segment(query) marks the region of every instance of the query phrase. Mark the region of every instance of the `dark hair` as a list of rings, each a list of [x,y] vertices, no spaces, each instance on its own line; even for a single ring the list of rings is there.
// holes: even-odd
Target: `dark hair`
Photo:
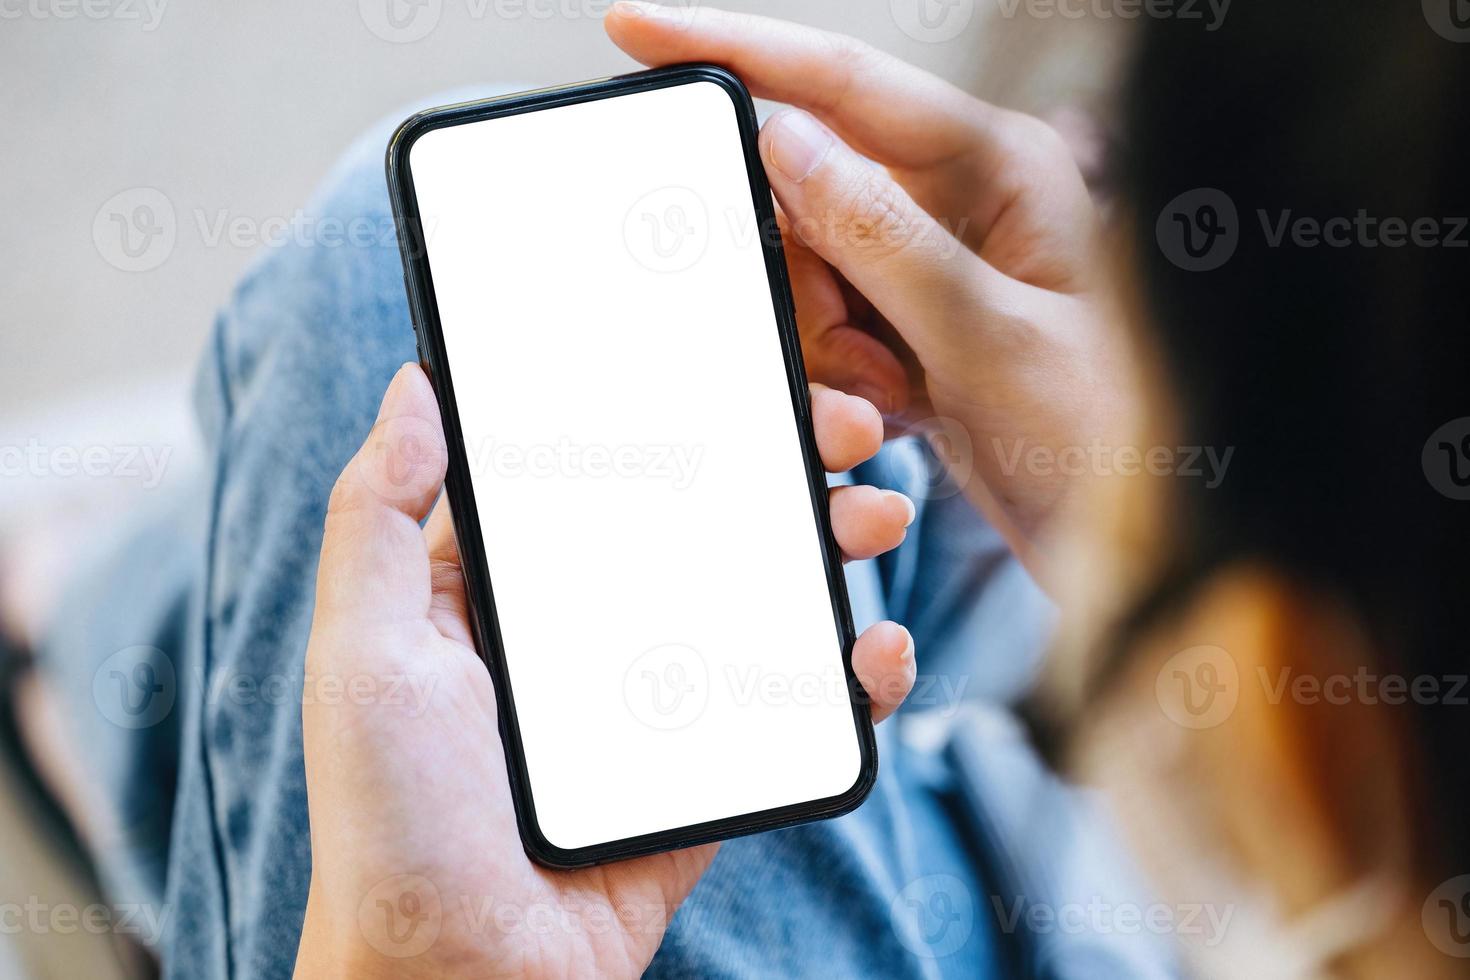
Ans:
[[[1148,318],[1142,342],[1154,346],[1179,414],[1181,443],[1234,449],[1227,476],[1214,490],[1191,480],[1173,480],[1170,558],[1155,595],[1144,597],[1134,620],[1147,621],[1227,562],[1254,560],[1341,600],[1359,615],[1378,657],[1373,672],[1445,678],[1469,673],[1470,502],[1441,493],[1423,455],[1436,429],[1470,415],[1470,160],[1470,43],[1454,43],[1434,28],[1432,6],[1458,0],[1317,2],[1280,0],[1232,6],[1217,31],[1196,20],[1154,20],[1144,27],[1122,104],[1120,177]],[[1463,819],[1470,786],[1470,707],[1410,704],[1396,710],[1426,778],[1417,779],[1420,870],[1443,877],[1470,870]],[[1180,252],[1168,229],[1213,205],[1216,229],[1229,220],[1222,199],[1236,209],[1234,253],[1211,269],[1228,247],[1204,259]],[[1440,244],[1385,244],[1387,218],[1403,219],[1411,237],[1416,219],[1427,242],[1432,218]],[[1335,222],[1332,243],[1295,238],[1290,223],[1302,218]],[[1470,469],[1470,445],[1430,446],[1430,457]]]

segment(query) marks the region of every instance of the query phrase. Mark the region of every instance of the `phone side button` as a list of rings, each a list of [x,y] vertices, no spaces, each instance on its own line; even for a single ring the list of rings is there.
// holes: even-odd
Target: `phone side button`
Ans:
[[[427,371],[427,361],[423,347],[414,310],[413,297],[406,268],[402,274],[402,281],[409,311],[414,335],[417,357],[420,364]]]

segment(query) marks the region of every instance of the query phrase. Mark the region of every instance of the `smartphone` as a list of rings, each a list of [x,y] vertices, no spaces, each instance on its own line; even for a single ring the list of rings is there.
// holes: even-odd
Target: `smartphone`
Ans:
[[[420,359],[435,388],[450,452],[447,482],[478,646],[497,688],[500,730],[522,841],[531,858],[550,867],[579,867],[836,816],[856,808],[874,783],[877,762],[870,712],[850,664],[854,633],[838,547],[833,539],[780,236],[757,147],[757,121],[748,91],[733,74],[716,66],[686,65],[424,111],[406,120],[391,139],[386,162]]]

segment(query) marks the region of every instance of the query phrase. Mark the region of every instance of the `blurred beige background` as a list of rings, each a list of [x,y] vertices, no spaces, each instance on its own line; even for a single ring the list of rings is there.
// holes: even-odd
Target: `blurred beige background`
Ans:
[[[609,0],[417,0],[438,22],[422,39],[397,44],[375,35],[366,22],[389,4],[418,17],[413,0],[333,0],[321,4],[264,0],[241,4],[169,0],[95,0],[111,17],[7,16],[0,42],[6,130],[0,205],[8,219],[3,258],[11,356],[0,361],[0,418],[76,391],[174,372],[192,363],[215,309],[252,255],[249,248],[206,244],[186,212],[227,213],[254,221],[290,216],[346,143],[365,126],[398,108],[450,88],[500,79],[550,84],[630,70],[634,65],[604,39],[600,22]],[[1098,62],[1083,46],[1058,43],[1082,34],[1076,21],[1006,21],[998,0],[917,0],[936,24],[965,22],[956,37],[931,42],[910,36],[899,23],[916,0],[806,0],[786,3],[733,1],[726,6],[774,14],[852,33],[969,88],[1035,109],[1056,102],[1097,76]],[[178,241],[168,259],[154,270],[126,273],[106,263],[92,241],[97,210],[117,191],[155,187],[173,201],[180,214]],[[1025,85],[1008,84],[987,55],[1013,48],[1019,34],[1048,39],[1054,52],[1045,84],[1028,71]],[[29,5],[63,11],[69,0],[23,0]]]
[[[165,482],[178,485],[199,464],[199,447],[190,430],[186,386],[214,314],[258,248],[206,240],[194,217],[288,221],[347,143],[370,123],[444,90],[495,82],[560,83],[631,70],[636,66],[606,41],[599,22],[611,0],[331,0],[323,2],[180,0],[12,0],[0,5],[0,86],[5,91],[0,244],[6,343],[0,362],[0,451],[22,447],[154,445],[172,452]],[[1098,104],[1117,53],[1098,24],[1037,15],[1003,0],[731,0],[724,6],[780,16],[856,35],[992,100],[1039,113]],[[112,474],[96,478],[11,466],[0,477],[0,555],[8,556],[8,574],[0,568],[0,606],[37,602],[99,526],[117,526],[149,488]],[[86,902],[86,889],[54,864],[27,808],[0,778],[0,904],[40,895],[54,901]],[[94,241],[94,226],[108,232],[108,200],[143,187],[161,192],[177,209],[177,238],[165,261],[143,271],[124,271]],[[0,976],[104,976],[105,937],[0,934]],[[64,501],[76,523],[55,519]]]

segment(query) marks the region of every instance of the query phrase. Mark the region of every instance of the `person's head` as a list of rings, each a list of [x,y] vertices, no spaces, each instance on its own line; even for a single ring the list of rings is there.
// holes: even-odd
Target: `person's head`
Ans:
[[[1085,707],[1069,748],[1083,769],[1130,788],[1118,798],[1177,901],[1242,903],[1206,970],[1369,972],[1392,956],[1403,971],[1450,972],[1470,950],[1470,877],[1470,834],[1462,824],[1470,787],[1470,634],[1462,620],[1470,588],[1470,215],[1470,134],[1463,101],[1470,92],[1470,25],[1452,19],[1456,1],[1311,3],[1234,4],[1218,30],[1181,18],[1147,21],[1120,107],[1121,272],[1147,398],[1133,434],[1143,476],[1094,481],[1092,549],[1078,552],[1106,625],[1085,663],[1062,666],[1047,709]],[[1252,908],[1269,909],[1288,936],[1273,946],[1248,918]]]

